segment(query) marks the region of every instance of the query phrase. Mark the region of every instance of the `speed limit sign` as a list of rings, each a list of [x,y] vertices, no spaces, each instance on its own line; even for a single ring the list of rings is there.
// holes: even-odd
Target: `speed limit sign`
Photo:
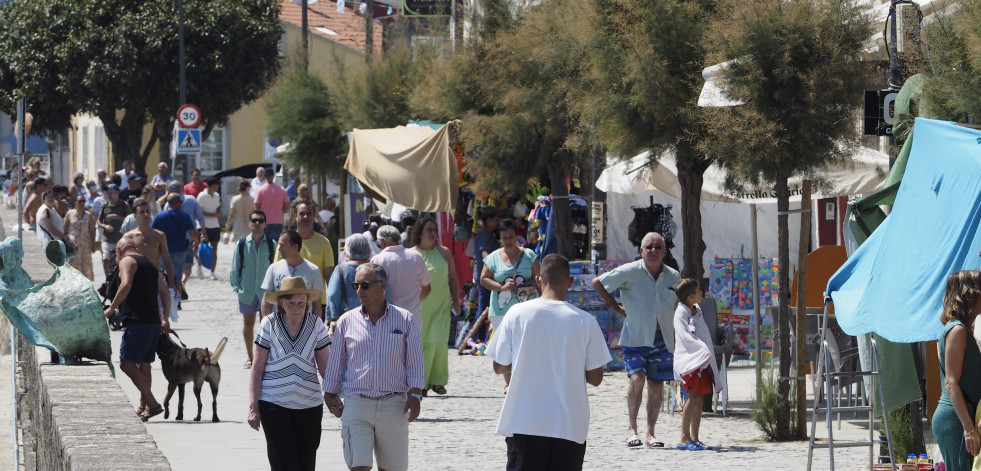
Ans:
[[[179,108],[177,115],[178,121],[183,128],[195,128],[200,124],[201,118],[201,112],[195,105],[189,104],[185,104]]]

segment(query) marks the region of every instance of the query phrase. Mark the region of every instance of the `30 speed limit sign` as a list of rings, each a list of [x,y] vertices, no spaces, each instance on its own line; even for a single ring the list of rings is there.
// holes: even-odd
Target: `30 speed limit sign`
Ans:
[[[185,104],[179,108],[177,115],[178,121],[182,128],[195,128],[200,124],[201,118],[201,112],[195,105],[189,104]]]

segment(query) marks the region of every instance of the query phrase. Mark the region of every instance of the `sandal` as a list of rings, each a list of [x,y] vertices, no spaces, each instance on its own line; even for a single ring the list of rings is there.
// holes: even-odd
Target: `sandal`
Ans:
[[[154,408],[150,408],[142,415],[140,417],[143,422],[147,422],[151,418],[164,412],[164,408],[159,404]]]
[[[251,360],[247,360],[243,365],[243,369],[251,369],[253,364]]]
[[[640,437],[636,434],[629,436],[626,440],[626,447],[638,447],[644,444]]]
[[[701,441],[696,441],[695,444],[698,448],[698,450],[711,450],[712,448],[713,447],[707,445]]]
[[[649,448],[664,448],[665,444],[660,440],[655,437],[650,437],[652,438],[648,439],[647,446]]]
[[[440,395],[444,395],[448,393],[444,386],[440,385],[436,385],[438,386],[434,386],[431,388],[436,394]]]

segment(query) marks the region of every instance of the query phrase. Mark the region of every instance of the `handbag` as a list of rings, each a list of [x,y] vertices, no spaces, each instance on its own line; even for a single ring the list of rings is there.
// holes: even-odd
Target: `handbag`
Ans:
[[[77,253],[77,246],[73,241],[69,240],[65,240],[59,239],[55,237],[47,230],[40,224],[37,224],[37,228],[41,229],[52,241],[60,241],[64,244],[66,257],[69,258],[74,257]],[[49,209],[45,211],[51,211]]]

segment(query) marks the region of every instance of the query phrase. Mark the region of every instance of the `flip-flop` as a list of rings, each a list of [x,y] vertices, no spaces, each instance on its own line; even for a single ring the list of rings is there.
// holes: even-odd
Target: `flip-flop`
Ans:
[[[689,441],[687,445],[687,449],[690,451],[700,451],[705,450],[704,445],[701,446],[697,443],[693,441]]]
[[[140,417],[143,422],[147,422],[151,418],[164,412],[164,408],[160,404],[155,408],[150,408]]]
[[[630,436],[626,440],[626,447],[638,447],[644,444],[639,435],[635,434]]]
[[[647,442],[647,447],[650,448],[664,448],[665,444],[660,440],[655,437],[651,437]]]
[[[438,386],[433,386],[432,389],[435,393],[439,395],[443,395],[447,394],[447,391],[444,386],[440,385],[436,385]]]

